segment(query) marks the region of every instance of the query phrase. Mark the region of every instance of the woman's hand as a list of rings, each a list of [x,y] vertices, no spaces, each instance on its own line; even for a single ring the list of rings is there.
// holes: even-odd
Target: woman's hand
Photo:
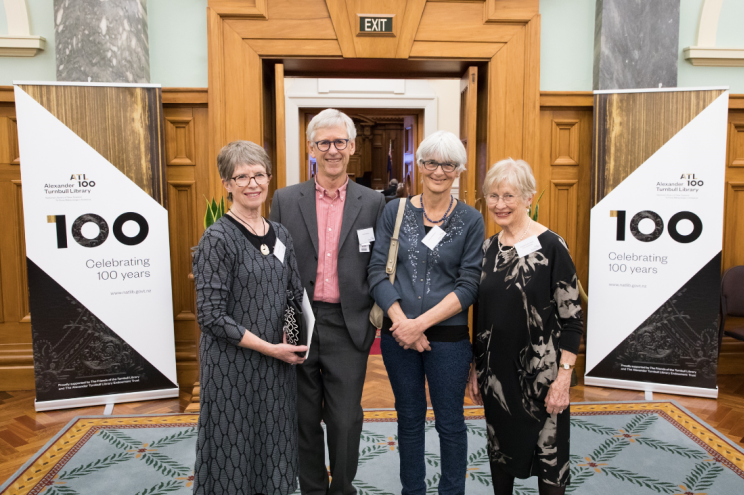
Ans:
[[[431,348],[428,339],[425,335],[422,335],[419,340],[414,343],[413,345],[409,346],[403,345],[404,349],[408,350],[408,349],[412,348],[418,352],[431,351]]]
[[[550,387],[545,401],[546,409],[549,414],[561,414],[565,408],[569,406],[570,400],[570,386],[571,372],[570,370],[560,369],[557,378]]]
[[[415,319],[404,319],[393,324],[391,328],[392,335],[400,345],[406,348],[412,348],[416,342],[420,340],[423,334],[426,329],[417,318]]]
[[[475,405],[483,405],[483,401],[477,380],[477,374],[476,370],[474,366],[471,367],[470,376],[468,382],[468,391],[470,399]]]
[[[302,345],[298,346],[287,344],[286,333],[283,336],[283,343],[271,346],[269,355],[275,358],[291,364],[302,364],[305,360],[304,355],[307,351],[307,346]],[[296,353],[302,353],[301,357]]]

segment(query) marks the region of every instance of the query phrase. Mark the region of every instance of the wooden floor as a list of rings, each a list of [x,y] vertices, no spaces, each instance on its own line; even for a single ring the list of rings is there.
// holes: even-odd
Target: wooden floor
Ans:
[[[4,482],[25,462],[76,415],[99,415],[103,413],[103,406],[48,412],[36,413],[33,407],[35,395],[33,391],[0,392],[0,483]],[[744,375],[721,375],[718,380],[719,396],[718,400],[659,394],[654,394],[654,400],[674,400],[725,435],[744,449]],[[381,356],[370,356],[362,402],[363,408],[394,408],[394,399]],[[173,413],[183,412],[190,399],[190,392],[182,391],[178,399],[157,400],[116,405],[113,415]],[[573,388],[571,394],[572,402],[632,401],[645,399],[642,392],[584,386],[580,377],[580,384]],[[472,405],[466,395],[465,405]]]

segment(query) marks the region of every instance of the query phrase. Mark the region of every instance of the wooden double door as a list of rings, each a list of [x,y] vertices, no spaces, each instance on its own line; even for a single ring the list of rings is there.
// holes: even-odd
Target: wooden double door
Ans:
[[[284,116],[284,77],[414,79],[461,78],[461,137],[468,150],[469,171],[461,178],[462,199],[478,208],[479,187],[488,165],[504,157],[523,158],[532,163],[537,156],[537,132],[539,125],[539,43],[540,19],[537,0],[434,1],[418,0],[310,0],[299,2],[284,0],[262,0],[239,2],[228,0],[208,0],[210,156],[214,166],[210,176],[210,190],[215,195],[223,194],[214,161],[220,148],[234,139],[246,139],[263,144],[277,167],[269,194],[287,184],[287,161],[296,159],[285,155],[287,137]],[[393,32],[373,35],[359,31],[359,14],[393,16]],[[495,226],[489,222],[488,232],[495,232]]]

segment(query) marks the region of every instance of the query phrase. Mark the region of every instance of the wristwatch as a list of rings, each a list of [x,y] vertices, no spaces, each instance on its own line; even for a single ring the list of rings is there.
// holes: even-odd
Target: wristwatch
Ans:
[[[558,365],[560,366],[558,367],[568,370],[574,369],[573,368],[576,366],[573,364],[562,363]]]

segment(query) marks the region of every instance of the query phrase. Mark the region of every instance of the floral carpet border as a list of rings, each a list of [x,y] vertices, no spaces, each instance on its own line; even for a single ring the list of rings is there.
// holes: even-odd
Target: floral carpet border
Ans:
[[[79,417],[72,420],[51,441],[29,460],[9,482],[0,495],[32,495],[39,493],[76,452],[97,432],[102,429],[152,428],[197,425],[198,414],[185,414],[142,416],[127,416]],[[744,479],[744,453],[716,431],[672,401],[661,402],[615,402],[575,403],[571,405],[571,416],[617,415],[642,412],[658,414],[711,454],[713,458]],[[394,409],[364,410],[364,422],[396,422],[397,415]],[[485,418],[483,407],[469,407],[463,411],[467,420],[481,420]],[[427,409],[427,420],[434,420],[433,410]]]
[[[744,454],[727,439],[718,434],[718,432],[673,402],[640,402],[636,403],[593,403],[571,404],[571,416],[589,416],[623,414],[642,412],[655,413],[662,417],[709,453],[716,461],[720,462],[744,479]]]
[[[64,427],[60,433],[38,452],[31,459],[20,473],[11,478],[11,482],[0,495],[35,495],[45,488],[49,482],[84,445],[96,433],[102,429],[153,428],[187,426],[196,426],[198,419],[198,414],[170,414],[172,415],[137,416],[78,417],[74,419]]]

